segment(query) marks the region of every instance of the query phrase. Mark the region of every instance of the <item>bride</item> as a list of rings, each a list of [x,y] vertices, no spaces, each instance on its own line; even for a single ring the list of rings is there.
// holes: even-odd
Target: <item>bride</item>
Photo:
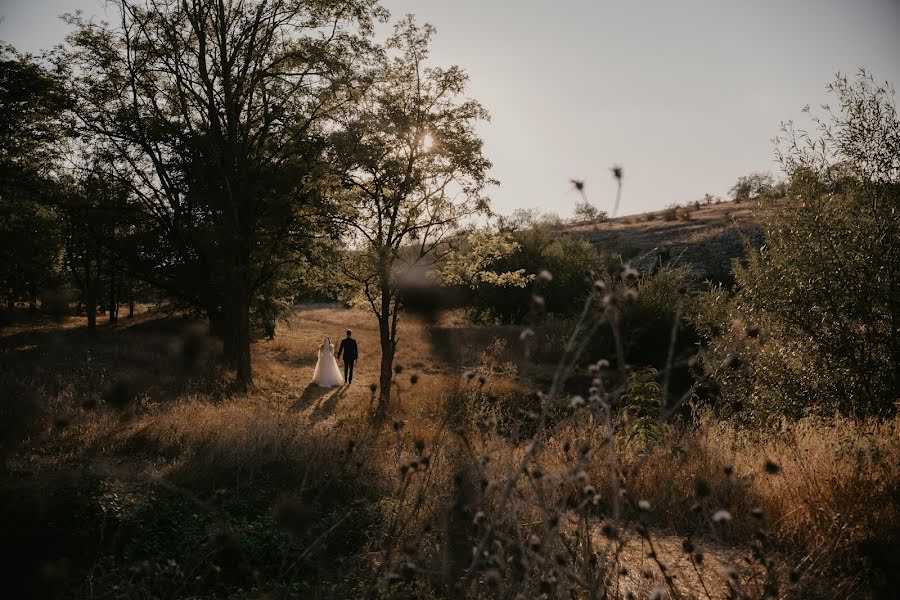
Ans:
[[[334,353],[334,349],[327,335],[318,349],[318,360],[314,372],[312,382],[322,387],[331,387],[343,384],[343,378],[339,369]]]

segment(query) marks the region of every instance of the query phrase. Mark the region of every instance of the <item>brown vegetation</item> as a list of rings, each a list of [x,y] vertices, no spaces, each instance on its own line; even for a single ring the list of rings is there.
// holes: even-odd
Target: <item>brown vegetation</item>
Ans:
[[[456,581],[474,577],[483,584],[502,586],[515,572],[486,565],[473,573],[465,569],[472,554],[466,536],[480,537],[479,522],[490,522],[506,545],[554,542],[563,563],[549,571],[539,565],[543,550],[527,551],[525,572],[559,577],[601,567],[580,566],[575,540],[591,539],[598,557],[619,565],[620,575],[607,571],[608,585],[622,595],[659,588],[672,596],[720,597],[739,580],[746,594],[762,595],[777,572],[777,597],[869,597],[893,583],[900,488],[900,421],[807,420],[775,430],[750,432],[709,417],[690,426],[672,421],[647,454],[616,441],[617,454],[630,494],[622,508],[624,532],[608,540],[601,515],[611,508],[608,442],[605,427],[590,414],[557,407],[558,417],[524,476],[512,476],[531,442],[530,382],[516,369],[526,359],[512,328],[443,326],[431,330],[409,319],[402,326],[395,386],[400,396],[392,426],[376,427],[368,418],[374,408],[369,382],[377,379],[377,333],[362,313],[325,306],[299,308],[274,339],[253,345],[258,384],[248,393],[232,395],[211,359],[220,351],[189,321],[143,313],[133,323],[100,325],[98,341],[85,346],[79,319],[11,325],[2,332],[2,385],[8,397],[33,401],[26,425],[5,437],[4,530],[24,549],[16,566],[31,571],[27,582],[42,593],[61,585],[72,597],[153,594],[169,598],[214,589],[241,596],[255,590],[292,595],[357,596],[375,592],[416,596],[449,593]],[[351,326],[362,350],[357,382],[347,388],[324,390],[309,386],[315,348],[322,335],[334,335]],[[187,528],[194,539],[168,542],[155,527]],[[592,486],[596,513],[581,501],[586,486]],[[557,531],[551,539],[546,528],[551,516]],[[435,348],[429,339],[451,343]]]

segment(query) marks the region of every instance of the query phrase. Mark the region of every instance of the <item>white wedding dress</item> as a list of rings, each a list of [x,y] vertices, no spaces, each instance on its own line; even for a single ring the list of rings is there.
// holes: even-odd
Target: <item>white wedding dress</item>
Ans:
[[[316,384],[321,387],[331,387],[343,384],[343,378],[334,355],[334,349],[330,341],[330,338],[326,336],[318,351],[318,359],[313,376],[312,383]]]

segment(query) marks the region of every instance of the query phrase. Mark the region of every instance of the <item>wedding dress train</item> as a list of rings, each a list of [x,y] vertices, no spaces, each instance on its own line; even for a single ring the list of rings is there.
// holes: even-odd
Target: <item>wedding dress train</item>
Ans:
[[[343,384],[343,378],[334,355],[334,349],[330,341],[330,338],[326,336],[318,351],[318,360],[314,372],[312,382],[322,387],[331,387]]]

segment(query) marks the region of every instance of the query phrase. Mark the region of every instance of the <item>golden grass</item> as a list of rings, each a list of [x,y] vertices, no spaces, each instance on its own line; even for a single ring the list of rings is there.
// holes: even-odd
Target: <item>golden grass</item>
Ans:
[[[74,332],[75,319],[31,329],[21,325],[0,333],[0,344],[17,362],[15,374],[41,407],[39,421],[5,463],[7,473],[15,479],[75,469],[102,471],[122,480],[164,482],[205,498],[220,489],[233,496],[254,493],[260,486],[328,507],[331,498],[366,497],[374,514],[370,542],[349,560],[368,577],[402,555],[404,544],[414,544],[419,559],[435,573],[446,573],[448,539],[458,532],[470,536],[475,506],[493,515],[506,531],[527,537],[554,511],[575,529],[580,519],[567,502],[570,495],[580,493],[571,473],[580,446],[591,445],[582,465],[607,510],[612,503],[605,427],[587,416],[569,421],[546,440],[535,464],[545,471],[543,496],[528,477],[517,480],[512,499],[500,512],[501,492],[509,475],[516,475],[527,442],[477,421],[487,416],[459,410],[470,402],[479,384],[461,376],[467,368],[486,375],[481,395],[513,400],[531,387],[525,373],[504,370],[504,364],[518,359],[514,338],[505,328],[457,328],[453,343],[465,346],[448,365],[423,324],[408,318],[402,324],[398,363],[404,365],[390,417],[396,426],[376,427],[369,418],[372,408],[369,383],[378,380],[378,333],[369,314],[327,306],[300,307],[272,340],[254,343],[255,387],[245,395],[230,395],[219,384],[202,382],[219,376],[216,370],[176,376],[176,352],[184,328],[153,329],[150,315],[103,331],[93,356],[115,356],[117,360],[94,362],[96,373],[85,373],[79,346],[55,335]],[[877,422],[846,419],[806,420],[774,431],[747,431],[705,415],[689,426],[667,426],[659,443],[645,456],[617,446],[632,501],[647,500],[652,509],[640,519],[632,515],[621,560],[630,568],[620,590],[646,591],[663,581],[647,559],[645,542],[634,530],[642,518],[650,529],[660,558],[679,574],[676,589],[701,597],[698,578],[680,544],[689,535],[708,555],[703,574],[715,598],[724,593],[727,566],[742,563],[760,530],[768,533],[780,572],[798,571],[801,581],[780,590],[779,597],[874,597],[878,575],[889,567],[900,521],[900,419]],[[360,344],[361,356],[352,386],[324,390],[310,385],[316,348],[325,334],[339,340],[348,326]],[[105,387],[125,373],[136,378],[145,369],[166,383],[144,386],[125,408],[113,409],[102,402]],[[733,518],[712,531],[703,515],[727,509]],[[601,544],[602,513],[591,522],[591,535]],[[766,462],[778,466],[777,473],[765,473]],[[59,347],[35,351],[50,340]],[[99,407],[84,401],[99,397]]]

